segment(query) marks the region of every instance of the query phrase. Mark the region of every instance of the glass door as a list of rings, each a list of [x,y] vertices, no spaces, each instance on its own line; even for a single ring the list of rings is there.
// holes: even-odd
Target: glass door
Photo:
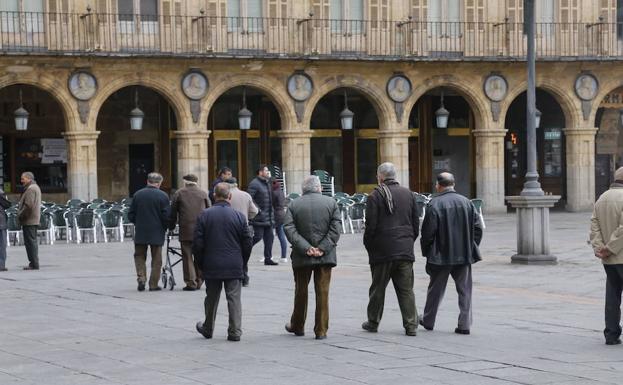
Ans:
[[[379,163],[378,158],[378,142],[376,129],[362,129],[357,130],[356,145],[356,167],[355,171],[356,177],[356,192],[364,192],[368,193],[372,191],[377,184],[376,175],[377,167]]]

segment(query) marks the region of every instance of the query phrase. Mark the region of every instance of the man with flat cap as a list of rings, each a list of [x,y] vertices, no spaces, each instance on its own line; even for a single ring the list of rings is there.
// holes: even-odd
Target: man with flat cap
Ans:
[[[185,291],[193,291],[198,289],[202,286],[203,280],[199,268],[193,259],[192,250],[192,244],[194,233],[194,228],[198,217],[203,210],[211,206],[207,193],[198,187],[198,179],[196,175],[188,174],[183,177],[184,187],[178,190],[173,196],[169,224],[169,229],[174,230],[177,222],[179,225],[179,239],[181,246],[182,255],[183,273],[184,280],[186,285],[183,289]]]

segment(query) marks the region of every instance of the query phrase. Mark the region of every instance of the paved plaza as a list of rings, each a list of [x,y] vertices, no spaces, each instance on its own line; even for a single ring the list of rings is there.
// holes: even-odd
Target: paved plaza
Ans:
[[[605,346],[602,332],[605,273],[587,244],[590,213],[552,213],[552,245],[560,263],[555,266],[521,266],[509,264],[515,247],[515,216],[509,215],[489,216],[482,248],[484,260],[474,266],[474,322],[471,336],[454,335],[458,313],[456,292],[451,282],[434,331],[418,330],[418,337],[405,337],[393,288],[388,286],[385,312],[378,334],[363,332],[370,274],[360,234],[342,236],[338,251],[338,267],[333,270],[330,299],[330,326],[327,340],[315,341],[313,330],[313,284],[310,288],[310,305],[305,337],[292,336],[283,331],[293,304],[293,282],[290,264],[268,267],[259,262],[261,247],[256,247],[250,265],[251,286],[243,289],[243,334],[241,342],[228,342],[226,300],[222,297],[213,340],[206,340],[194,331],[194,324],[203,318],[203,292],[182,292],[181,265],[176,268],[178,286],[174,291],[136,292],[131,242],[91,245],[60,244],[40,247],[41,271],[32,272],[20,271],[27,261],[23,247],[10,247],[6,273],[0,273],[0,384],[91,385],[125,384],[174,385],[209,384],[552,384],[623,384],[623,346]],[[427,281],[418,241],[415,290],[419,310],[423,308]]]

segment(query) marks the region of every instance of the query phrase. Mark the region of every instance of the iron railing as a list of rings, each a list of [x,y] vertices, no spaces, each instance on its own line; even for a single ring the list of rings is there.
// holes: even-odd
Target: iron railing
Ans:
[[[136,56],[237,57],[369,60],[524,60],[526,53],[526,38],[522,31],[523,23],[496,23],[393,21],[231,17],[103,14],[0,12],[0,53],[5,54]],[[538,60],[623,60],[623,24],[609,23],[538,23],[535,28]]]

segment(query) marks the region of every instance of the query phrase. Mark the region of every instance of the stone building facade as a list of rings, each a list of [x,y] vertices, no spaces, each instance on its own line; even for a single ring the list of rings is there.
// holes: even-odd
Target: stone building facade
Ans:
[[[298,191],[303,177],[319,167],[336,175],[336,188],[349,192],[369,190],[374,183],[374,165],[387,160],[397,165],[400,182],[418,191],[432,191],[434,173],[448,169],[458,175],[460,192],[483,199],[487,212],[506,211],[504,196],[518,193],[525,173],[525,103],[526,73],[521,0],[264,0],[212,1],[56,0],[38,1],[8,0],[0,5],[0,101],[4,107],[0,127],[3,153],[2,171],[5,191],[19,193],[19,172],[34,169],[48,200],[122,198],[129,195],[142,183],[145,172],[155,170],[165,174],[165,189],[176,189],[185,173],[196,173],[205,189],[219,167],[231,166],[244,184],[249,182],[258,163],[276,164],[285,172],[288,192]],[[612,170],[621,163],[620,112],[623,102],[623,46],[617,16],[621,1],[573,0],[539,0],[537,12],[537,106],[543,114],[538,142],[540,171],[545,191],[563,195],[562,207],[574,211],[590,209],[596,197],[608,183]],[[15,131],[14,116],[20,96],[29,116],[28,131]],[[253,116],[250,130],[239,130],[237,116],[244,99]],[[355,113],[353,130],[341,130],[338,113],[347,106]],[[142,131],[130,130],[129,112],[138,106],[144,114]],[[447,128],[436,127],[435,114],[443,100],[451,118]]]

